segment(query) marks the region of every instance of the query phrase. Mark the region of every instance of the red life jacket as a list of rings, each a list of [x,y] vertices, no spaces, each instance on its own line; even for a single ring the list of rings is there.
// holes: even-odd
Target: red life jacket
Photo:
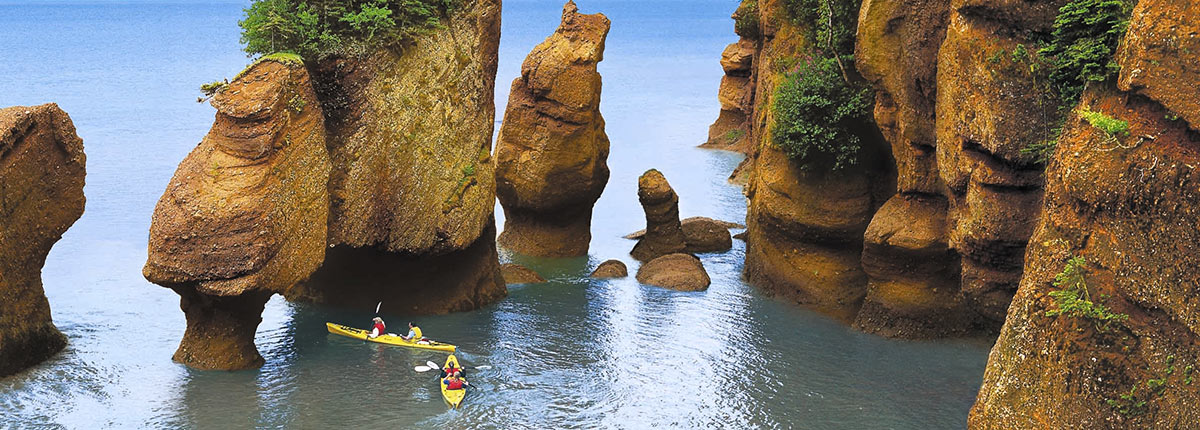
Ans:
[[[384,323],[380,322],[376,322],[373,327],[374,331],[375,329],[379,335],[382,335],[386,333]]]
[[[448,379],[447,382],[447,389],[452,390],[463,389],[463,381],[460,379]]]

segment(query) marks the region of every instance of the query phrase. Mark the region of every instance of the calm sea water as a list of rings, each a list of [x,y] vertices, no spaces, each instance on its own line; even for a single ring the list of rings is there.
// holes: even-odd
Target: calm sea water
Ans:
[[[0,428],[529,428],[961,428],[978,389],[989,345],[986,341],[904,342],[863,335],[823,316],[763,297],[739,278],[745,246],[737,240],[731,252],[701,256],[714,282],[707,292],[683,293],[638,285],[634,280],[592,281],[585,276],[597,262],[616,257],[637,268],[627,253],[634,244],[619,237],[643,226],[635,178],[649,167],[662,170],[681,196],[681,214],[743,220],[746,204],[739,188],[724,182],[740,155],[695,149],[718,111],[719,54],[734,38],[728,16],[737,3],[732,0],[641,1],[579,0],[583,12],[604,12],[614,21],[601,71],[604,77],[603,111],[612,143],[610,183],[594,210],[592,254],[584,259],[548,260],[502,255],[540,271],[550,282],[510,288],[508,299],[479,311],[417,319],[429,335],[459,344],[464,364],[493,366],[470,375],[474,389],[461,410],[446,410],[431,374],[413,372],[413,366],[444,355],[367,344],[326,334],[325,320],[366,326],[371,310],[330,309],[270,301],[256,340],[268,363],[261,369],[236,372],[196,372],[170,361],[185,326],[176,295],[141,278],[150,215],[175,167],[211,127],[213,108],[195,102],[198,84],[237,73],[248,61],[239,51],[237,21],[244,3],[180,4],[116,4],[0,3],[0,106],[58,102],[72,117],[88,151],[87,212],[53,249],[42,274],[56,323],[70,340],[65,351],[38,367],[0,382]],[[505,0],[497,99],[500,114],[524,56],[557,26],[562,5],[558,1]],[[408,316],[384,315],[398,326]]]

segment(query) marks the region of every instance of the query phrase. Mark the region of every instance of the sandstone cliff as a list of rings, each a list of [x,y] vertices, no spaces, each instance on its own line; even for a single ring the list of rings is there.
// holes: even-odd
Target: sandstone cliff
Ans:
[[[218,112],[211,131],[180,165],[157,206],[151,226],[148,260],[143,272],[147,279],[177,291],[189,325],[174,359],[197,369],[236,369],[261,365],[263,360],[255,348],[253,338],[264,305],[273,293],[282,293],[310,275],[324,260],[330,164],[326,150],[322,113],[305,68],[298,62],[267,60],[256,63],[211,100]]]
[[[506,295],[495,246],[495,187],[490,150],[494,112],[493,95],[499,35],[500,2],[479,0],[459,4],[439,26],[401,45],[368,52],[301,60],[293,55],[270,55],[253,65],[213,98],[218,117],[209,135],[180,166],[158,205],[151,229],[150,256],[144,271],[147,279],[178,291],[189,325],[175,359],[198,369],[239,369],[263,363],[252,341],[264,305],[273,293],[293,300],[340,304],[368,310],[382,300],[381,313],[441,313],[479,308]]]
[[[1195,95],[1200,94],[1200,38],[1200,10],[1193,4],[1159,0],[1139,1],[1116,58],[1121,71],[1116,83],[1093,83],[1067,124],[1047,168],[1046,193],[1040,219],[1024,259],[1025,274],[989,361],[980,393],[970,416],[971,429],[1054,428],[1194,428],[1200,421],[1200,383],[1192,382],[1200,362],[1200,311],[1197,307],[1200,234],[1195,227],[1200,215],[1200,130],[1195,119],[1200,117]],[[1081,282],[1072,293],[1092,301],[1086,313],[1055,314],[1081,305],[1060,300],[1070,287],[1068,265],[1080,268]],[[1099,120],[1104,117],[1127,122],[1127,130]]]
[[[606,164],[609,145],[599,107],[601,91],[601,77],[595,68],[603,58],[604,43],[610,27],[610,21],[602,14],[580,15],[573,0],[564,5],[562,21],[556,32],[532,50],[522,65],[521,76],[514,80],[496,148],[497,195],[505,211],[505,227],[498,240],[500,245],[522,254],[549,257],[586,256],[591,236],[590,227],[593,203],[600,197],[609,177],[609,170]]]
[[[814,52],[808,41],[811,29],[800,26],[788,17],[783,0],[758,1],[760,49],[753,55],[756,81],[751,129],[753,170],[748,183],[747,243],[745,273],[748,280],[771,294],[802,304],[810,305],[847,319],[852,319],[866,293],[866,276],[860,263],[863,235],[874,212],[891,193],[892,184],[888,167],[879,163],[887,157],[871,126],[863,125],[866,147],[863,164],[850,170],[825,174],[804,171],[771,141],[771,128],[775,122],[775,112],[768,108],[789,64]]]
[[[85,157],[82,144],[68,115],[54,103],[30,107],[19,106],[0,109],[0,377],[6,376],[38,363],[58,352],[66,345],[66,339],[53,324],[49,304],[43,292],[41,270],[51,247],[84,211]]]
[[[474,0],[460,3],[441,27],[424,34],[399,50],[380,50],[365,56],[327,58],[310,65],[318,98],[326,114],[327,144],[333,167],[329,183],[330,211],[327,259],[310,279],[285,293],[288,299],[345,305],[365,309],[382,300],[382,312],[442,313],[479,308],[506,295],[495,247],[494,217],[495,177],[490,153],[494,114],[494,86],[500,23],[499,0]]]

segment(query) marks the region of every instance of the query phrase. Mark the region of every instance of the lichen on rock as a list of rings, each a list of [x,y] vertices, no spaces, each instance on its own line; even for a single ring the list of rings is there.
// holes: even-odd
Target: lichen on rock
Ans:
[[[497,195],[505,211],[505,227],[498,240],[501,246],[522,254],[547,257],[565,257],[586,255],[589,246],[592,207],[606,186],[610,174],[606,163],[610,144],[604,130],[604,121],[600,113],[601,78],[596,67],[603,58],[604,45],[610,26],[608,18],[601,14],[581,15],[573,1],[568,1],[564,7],[561,24],[551,36],[534,48],[522,65],[521,75],[514,80],[496,147],[496,167]]]
[[[53,323],[48,300],[44,294],[41,271],[50,250],[63,234],[83,213],[85,204],[84,188],[86,160],[82,140],[77,136],[71,118],[54,103],[35,106],[17,106],[0,109],[0,377],[7,376],[39,363],[63,349],[67,340]]]

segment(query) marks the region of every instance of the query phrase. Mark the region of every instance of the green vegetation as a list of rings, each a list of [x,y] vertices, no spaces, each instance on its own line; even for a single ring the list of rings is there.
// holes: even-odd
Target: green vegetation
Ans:
[[[746,0],[741,3],[736,12],[737,19],[735,21],[735,33],[742,36],[753,38],[759,37],[760,28],[759,15],[757,0]]]
[[[794,25],[806,29],[813,55],[797,59],[784,59],[779,64],[784,67],[785,76],[775,91],[772,108],[775,115],[775,123],[771,130],[773,142],[804,170],[833,171],[846,169],[857,164],[861,154],[860,130],[872,120],[873,91],[853,70],[853,53],[859,6],[858,1],[810,0],[785,0],[785,12]]]
[[[1166,359],[1166,367],[1164,371],[1158,374],[1156,378],[1149,378],[1143,383],[1138,381],[1133,385],[1128,393],[1121,393],[1117,399],[1106,399],[1106,404],[1115,409],[1117,413],[1125,417],[1130,418],[1145,414],[1148,410],[1148,404],[1169,387],[1172,377],[1175,373],[1176,369],[1175,363],[1176,359],[1174,355],[1169,355]],[[1188,365],[1183,369],[1182,382],[1186,385],[1191,385],[1192,377],[1194,370],[1194,365]],[[1148,367],[1147,372],[1153,372]],[[1178,380],[1179,376],[1174,378]]]
[[[200,85],[200,89],[206,98],[210,98],[228,86],[229,82],[228,80],[220,80]],[[201,97],[201,101],[205,100]]]
[[[870,108],[873,102],[873,91],[865,86],[848,84],[842,77],[835,58],[819,58],[801,62],[794,71],[786,75],[776,91],[774,102],[775,123],[772,132],[773,141],[792,159],[798,162],[803,170],[839,170],[856,165],[861,151],[860,139],[855,130],[870,121]]]
[[[1049,293],[1057,308],[1046,312],[1047,317],[1056,317],[1060,315],[1074,318],[1091,319],[1098,331],[1107,332],[1113,322],[1121,323],[1129,319],[1128,314],[1115,313],[1102,303],[1092,302],[1085,280],[1086,262],[1084,258],[1076,256],[1069,260],[1061,273],[1056,275],[1053,285],[1059,289]],[[1108,297],[1101,295],[1102,300]]]
[[[245,51],[251,55],[287,52],[313,59],[340,52],[351,52],[368,48],[391,46],[440,26],[440,18],[456,6],[456,0],[255,0],[245,11],[245,19],[238,23],[243,30],[241,40],[245,45]]]
[[[723,140],[724,138],[726,144],[730,144],[736,142],[745,136],[746,132],[741,129],[733,129],[726,132],[723,136]]]
[[[1085,109],[1080,111],[1079,115],[1090,124],[1105,133],[1109,139],[1117,140],[1120,137],[1129,135],[1129,122],[1117,119],[1100,112],[1096,112]]]
[[[1054,65],[1049,77],[1064,106],[1075,106],[1087,82],[1102,82],[1116,75],[1120,68],[1112,60],[1115,50],[1127,27],[1133,4],[1125,0],[1072,0],[1061,8],[1055,20],[1053,33],[1049,42],[1041,51],[1042,55],[1049,57]]]
[[[1032,154],[1037,161],[1045,163],[1055,147],[1068,113],[1077,104],[1084,89],[1089,82],[1103,82],[1115,76],[1120,69],[1112,60],[1117,46],[1127,27],[1133,4],[1137,0],[1072,0],[1059,10],[1050,39],[1044,42],[1036,54],[1050,63],[1049,84],[1059,100],[1056,123],[1046,141],[1034,143],[1023,149],[1021,153]]]

